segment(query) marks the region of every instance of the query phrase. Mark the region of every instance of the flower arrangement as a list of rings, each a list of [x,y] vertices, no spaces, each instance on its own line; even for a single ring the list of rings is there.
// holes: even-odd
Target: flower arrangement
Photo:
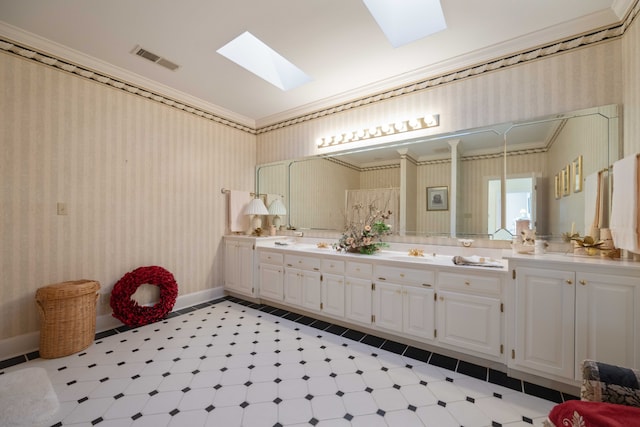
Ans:
[[[391,226],[383,221],[388,219],[392,212],[389,210],[384,211],[377,209],[373,204],[366,207],[361,204],[357,204],[352,207],[356,212],[357,219],[348,224],[345,231],[337,243],[333,243],[332,247],[340,252],[352,252],[370,255],[389,245],[381,240],[383,236],[391,234]]]

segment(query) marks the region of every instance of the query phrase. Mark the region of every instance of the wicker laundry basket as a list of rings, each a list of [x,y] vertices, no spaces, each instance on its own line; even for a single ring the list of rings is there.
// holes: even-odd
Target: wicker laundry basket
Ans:
[[[40,312],[41,322],[40,347],[39,352],[42,358],[54,358],[69,355],[87,348],[93,342],[95,334],[97,297],[100,295],[96,292],[101,288],[99,282],[90,280],[78,280],[49,285],[38,289],[36,293],[36,302]]]

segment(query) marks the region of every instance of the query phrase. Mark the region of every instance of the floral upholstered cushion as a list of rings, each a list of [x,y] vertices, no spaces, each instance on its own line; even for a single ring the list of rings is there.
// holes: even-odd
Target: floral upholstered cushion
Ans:
[[[640,408],[600,402],[590,402],[574,400],[570,400],[554,407],[543,424],[544,427],[636,427],[640,426]]]
[[[583,361],[583,381],[581,389],[581,399],[594,402],[605,402],[631,406],[640,407],[640,371],[589,360]]]

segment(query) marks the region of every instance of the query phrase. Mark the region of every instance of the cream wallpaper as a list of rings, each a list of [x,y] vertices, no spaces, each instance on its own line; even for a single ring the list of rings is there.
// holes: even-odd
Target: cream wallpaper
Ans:
[[[0,256],[0,339],[39,330],[39,321],[34,298],[37,288],[48,284],[83,278],[98,280],[107,295],[117,280],[138,266],[159,265],[171,271],[178,282],[180,296],[222,285],[223,254],[220,247],[226,224],[226,201],[220,187],[254,190],[255,136],[108,86],[21,58],[0,51],[0,73],[2,80],[0,103],[0,139],[3,164],[0,169],[2,224],[0,229],[2,245]],[[57,216],[58,202],[66,204],[67,215]],[[101,303],[99,312],[106,312],[109,307]]]
[[[626,31],[623,38],[622,45],[622,59],[621,64],[623,79],[623,85],[624,89],[622,97],[623,109],[623,129],[624,154],[640,153],[640,45],[640,18],[637,14],[635,19]],[[636,8],[640,7],[637,3]]]

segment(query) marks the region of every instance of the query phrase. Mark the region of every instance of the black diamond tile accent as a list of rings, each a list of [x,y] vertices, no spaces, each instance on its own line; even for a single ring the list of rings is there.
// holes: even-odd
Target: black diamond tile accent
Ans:
[[[494,392],[493,395],[493,397],[495,397],[499,399],[502,399],[502,394]]]
[[[400,385],[396,384],[394,384],[393,387],[394,388],[399,390],[401,387]]]
[[[136,380],[136,379],[140,378],[140,375],[137,374],[131,377],[132,380]]]
[[[207,406],[205,409],[207,412],[210,412],[214,410],[216,408],[212,405]]]
[[[309,425],[310,424],[314,426],[318,424],[319,422],[320,421],[315,418],[311,418],[309,421]]]
[[[363,339],[366,335],[367,334],[351,329],[349,329],[341,335],[344,337],[350,339],[354,341],[359,341]]]
[[[99,380],[101,383],[105,382],[109,380],[109,377],[105,377]]]
[[[153,360],[148,360],[144,363],[147,364],[153,363]]]
[[[462,374],[476,378],[486,382],[488,373],[488,368],[471,363],[460,360],[458,364],[457,372]]]
[[[359,370],[358,369],[355,373],[359,375],[362,375],[363,373],[363,371]]]
[[[445,378],[447,382],[451,382],[452,383],[454,382],[453,378],[447,377]]]
[[[62,423],[60,422],[57,423],[51,426],[52,427],[62,427]]]
[[[276,367],[280,367],[281,365],[281,363],[277,362],[273,365]]]
[[[173,416],[177,415],[180,411],[176,408],[169,412],[170,415]]]
[[[349,329],[338,325],[332,324],[332,325],[325,329],[325,331],[333,334],[336,335],[340,336],[348,330]]]
[[[65,366],[58,368],[58,371],[62,371],[67,369],[67,367]]]
[[[525,416],[522,417],[523,422],[530,424],[533,424],[533,420],[532,419]]]
[[[309,401],[313,399],[314,397],[313,395],[309,394],[308,393],[305,397],[305,399],[309,400]]]
[[[407,409],[414,412],[417,410],[417,407],[413,405],[408,405]]]
[[[329,362],[331,362],[331,359],[329,358],[325,358],[324,361],[328,363]]]
[[[407,348],[409,346],[394,341],[386,340],[381,347],[383,349],[389,351],[393,353],[402,355]]]
[[[167,376],[171,375],[170,372],[166,372],[162,374],[163,377],[167,377]]]
[[[240,406],[241,407],[244,409],[245,408],[250,405],[249,404],[249,403],[245,401],[241,403]]]
[[[447,402],[439,401],[437,403],[439,406],[446,407],[447,404],[445,403]]]
[[[70,386],[76,383],[77,382],[76,380],[72,380],[72,381],[66,383],[68,387],[69,386]]]
[[[228,369],[227,367],[223,367],[219,369],[221,370],[219,371],[224,372],[228,370]]]
[[[523,381],[524,391],[527,394],[531,395],[547,400],[552,401],[556,403],[561,403],[563,402],[561,393],[557,391],[548,388]]]
[[[120,393],[114,396],[115,401],[116,400],[120,399],[120,398],[124,397],[124,394],[122,393]]]
[[[299,364],[304,365],[308,362],[305,361],[303,360],[299,362]]]
[[[505,373],[491,369],[489,369],[488,380],[491,383],[495,384],[514,390],[521,392],[523,391],[522,381],[514,378],[508,377]]]
[[[420,383],[420,385],[427,386],[428,383],[425,381],[421,380]]]
[[[198,375],[196,374],[200,373],[200,371],[196,369],[197,370],[195,370],[191,372],[193,375]]]
[[[283,400],[278,397],[272,401],[276,404],[278,404],[282,402],[282,401]]]
[[[191,389],[188,387],[186,387],[181,390],[184,393],[188,393]]]
[[[282,380],[279,378],[277,378],[273,381],[276,383],[280,383]]]
[[[355,358],[355,356],[351,355],[349,355],[348,358],[352,360],[356,359]]]
[[[495,421],[492,421],[492,427],[502,427],[502,424]]]
[[[406,363],[405,368],[410,369],[414,368],[413,367],[413,365],[407,364]]]
[[[475,399],[471,397],[467,396],[466,398],[466,402],[467,401],[471,403],[475,403]]]
[[[253,365],[250,365],[246,368],[250,369],[250,370],[255,368],[255,365],[251,364]]]
[[[86,396],[78,400],[79,405],[80,404],[88,400],[88,396],[87,398]]]
[[[310,377],[306,375],[305,375],[301,378],[306,381],[309,380]]]
[[[104,421],[102,417],[99,417],[91,421],[92,426],[93,425],[96,425],[102,422],[103,421]]]
[[[248,381],[243,384],[247,387],[248,387],[252,385],[253,383],[250,381]]]
[[[89,365],[88,368],[93,368],[97,366],[98,365],[94,363],[94,364]]]
[[[378,337],[371,335],[367,335],[359,342],[378,348],[380,348],[383,344],[385,340],[379,337]]]
[[[217,390],[223,387],[221,386],[223,385],[217,384],[216,385],[212,387],[216,390]]]
[[[433,353],[429,361],[429,365],[430,364],[446,369],[453,371],[455,370],[458,360],[447,356],[445,356],[435,353]]]
[[[366,392],[371,393],[373,392],[373,389],[369,387],[366,387],[365,390]]]
[[[389,369],[388,368],[383,366],[382,368],[381,366],[381,370],[387,372]]]
[[[151,396],[153,396],[159,393],[157,390],[154,390],[148,393]]]
[[[344,394],[345,393],[340,390],[339,389],[336,393],[337,396],[342,397]]]
[[[330,377],[336,378],[335,377],[338,375],[332,372],[330,375]]]
[[[387,413],[383,410],[381,409],[377,409],[379,410],[376,413],[377,415],[385,417],[383,416]]]
[[[283,427],[283,426],[282,424],[278,422],[279,423],[274,424],[273,427]]]
[[[143,415],[139,412],[135,414],[131,417],[133,419],[131,420],[136,420],[142,417]]]

